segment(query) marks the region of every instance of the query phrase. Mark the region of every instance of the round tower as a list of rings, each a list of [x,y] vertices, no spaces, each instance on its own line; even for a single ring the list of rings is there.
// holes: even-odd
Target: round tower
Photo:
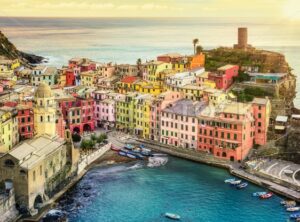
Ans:
[[[248,45],[248,33],[247,28],[243,27],[239,27],[241,28],[238,28],[238,46],[241,48],[246,48]]]
[[[45,83],[40,83],[35,92],[34,99],[34,122],[35,132],[37,136],[43,135],[46,134],[50,136],[51,137],[56,136],[56,104],[55,100],[54,95],[50,87]]]

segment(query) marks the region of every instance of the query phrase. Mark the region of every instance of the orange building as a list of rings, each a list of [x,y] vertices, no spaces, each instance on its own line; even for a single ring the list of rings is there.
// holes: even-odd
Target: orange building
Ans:
[[[204,67],[205,63],[205,55],[203,53],[199,53],[201,54],[198,54],[194,56],[193,57],[191,61],[190,68],[191,69],[199,68],[200,67]]]

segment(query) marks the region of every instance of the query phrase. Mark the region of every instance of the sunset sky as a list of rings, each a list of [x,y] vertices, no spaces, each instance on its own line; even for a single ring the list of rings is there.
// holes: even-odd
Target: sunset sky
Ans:
[[[298,0],[47,0],[43,1],[39,0],[0,0],[0,16],[16,16],[39,17],[255,17],[266,17],[280,19],[300,20],[300,5]]]

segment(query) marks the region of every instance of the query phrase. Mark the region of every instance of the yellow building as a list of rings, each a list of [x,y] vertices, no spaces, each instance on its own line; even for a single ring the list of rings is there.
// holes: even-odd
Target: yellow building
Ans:
[[[8,107],[1,107],[0,112],[0,153],[5,153],[12,149],[14,145],[18,143],[19,139],[18,132],[17,111],[18,110]]]
[[[187,63],[185,62],[184,62],[180,61],[182,62],[177,62],[172,64],[172,69],[175,73],[179,73],[187,71],[188,69],[189,68]]]
[[[211,104],[215,106],[222,103],[226,102],[228,99],[229,98],[227,93],[226,93],[221,90],[215,89],[207,88],[203,90],[203,95],[206,100]]]
[[[83,72],[80,74],[81,80],[81,85],[89,87],[96,87],[97,85],[97,74],[98,76],[97,72],[91,71],[86,71],[88,72]]]
[[[149,94],[142,94],[144,95],[140,95],[135,98],[134,99],[134,133],[139,136],[145,138],[149,138],[150,132],[150,120],[151,112],[150,114],[151,109],[151,105],[153,100],[153,96]]]
[[[66,83],[66,74],[62,72],[58,75],[58,85],[61,87],[65,87]]]
[[[161,75],[165,70],[172,70],[173,66],[171,63],[167,63],[159,61],[153,61],[145,64],[145,68],[144,73],[146,73],[146,80],[152,83],[157,83],[162,84],[164,80],[163,79]]]
[[[139,92],[143,94],[159,95],[161,93],[165,91],[164,87],[163,87],[156,83],[149,83],[145,81],[138,81],[133,84],[134,91]]]
[[[53,92],[52,92],[50,86],[44,83],[40,83],[35,92],[34,101],[34,122],[35,132],[37,136],[47,134],[45,135],[54,136],[56,135],[56,104]]]
[[[210,88],[216,88],[216,84],[215,82],[208,79],[208,76],[209,72],[205,72],[203,73],[202,73],[196,76],[196,84],[200,86],[202,86]]]

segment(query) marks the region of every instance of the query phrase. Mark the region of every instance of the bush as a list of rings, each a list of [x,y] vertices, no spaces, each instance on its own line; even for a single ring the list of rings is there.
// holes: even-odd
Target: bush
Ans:
[[[80,135],[75,133],[75,134],[72,135],[72,138],[73,142],[80,142],[81,140],[81,136]]]
[[[95,141],[96,139],[97,141],[97,138],[95,134],[92,134],[91,136],[91,140]]]
[[[95,142],[96,141],[83,139],[81,143],[80,148],[82,148],[84,150],[90,149],[94,148]]]

